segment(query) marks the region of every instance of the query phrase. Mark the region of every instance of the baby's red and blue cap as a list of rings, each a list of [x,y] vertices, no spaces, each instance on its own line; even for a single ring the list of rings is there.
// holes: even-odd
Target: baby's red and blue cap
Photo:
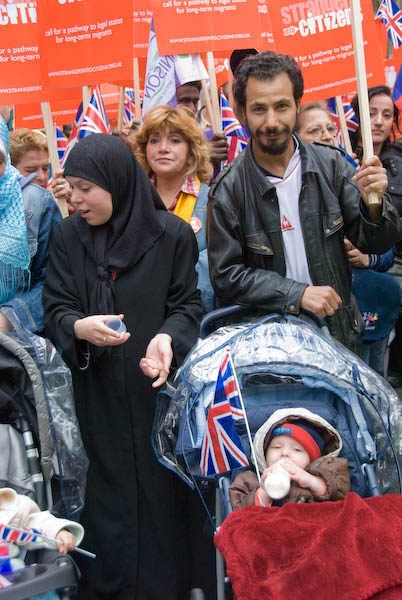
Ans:
[[[325,444],[324,440],[317,430],[311,425],[305,421],[299,421],[296,423],[284,423],[274,428],[268,441],[266,444],[265,453],[272,438],[282,435],[288,436],[294,439],[301,444],[308,454],[312,463],[314,461],[320,457]]]

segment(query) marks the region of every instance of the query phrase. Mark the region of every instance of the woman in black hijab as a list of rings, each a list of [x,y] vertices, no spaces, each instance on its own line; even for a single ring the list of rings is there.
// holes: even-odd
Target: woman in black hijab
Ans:
[[[177,366],[197,339],[199,319],[202,311],[194,266],[198,257],[197,245],[190,225],[166,211],[156,191],[128,148],[113,136],[94,134],[79,142],[69,154],[64,174],[72,187],[72,203],[77,212],[54,227],[44,297],[46,326],[72,371],[77,412],[85,445],[90,461],[85,506],[82,517],[86,547],[97,554],[96,560],[81,559],[80,597],[86,599],[168,599],[185,598],[188,587],[185,571],[185,520],[178,512],[181,481],[158,464],[151,447],[150,438],[155,406],[156,388],[166,381],[171,365]],[[105,325],[112,315],[124,320],[128,332],[118,334]],[[147,376],[157,379],[152,386]]]

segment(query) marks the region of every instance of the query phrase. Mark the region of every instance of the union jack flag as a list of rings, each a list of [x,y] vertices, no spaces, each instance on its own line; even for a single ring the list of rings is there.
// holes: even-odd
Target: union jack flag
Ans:
[[[82,122],[83,118],[83,103],[81,102],[78,108],[70,136],[62,159],[61,164],[62,168],[64,168],[65,163],[70,152],[73,147],[78,141],[78,132]]]
[[[348,97],[345,94],[342,98],[342,101],[346,122],[350,137],[356,132],[359,126],[359,123],[355,113],[349,101]],[[335,98],[330,98],[328,101],[328,107],[331,113],[332,120],[334,121],[337,127],[338,132],[335,138],[337,145],[343,148],[345,145],[342,136],[339,118],[336,107]]]
[[[135,97],[135,93],[134,89],[130,88],[125,88],[124,105],[124,112],[123,117],[125,123],[130,124],[135,117],[136,112]]]
[[[389,37],[395,49],[402,45],[402,11],[393,0],[382,0],[375,17],[375,19],[380,19],[385,26]]]
[[[229,164],[241,151],[245,149],[248,143],[248,139],[244,137],[231,136],[229,139],[228,158],[227,164]]]
[[[228,160],[226,164],[228,164],[247,146],[248,140],[247,134],[236,117],[230,105],[225,96],[221,93],[221,109],[222,129],[223,133],[227,138],[229,146],[228,151]]]
[[[219,370],[214,397],[209,410],[205,432],[201,450],[200,467],[204,476],[209,476],[230,471],[237,468],[248,466],[249,462],[243,451],[241,442],[235,427],[235,420],[244,418],[244,413],[239,392],[230,357],[228,350]]]
[[[57,148],[59,160],[61,162],[62,160],[68,144],[68,140],[66,138],[63,133],[57,125],[55,125],[56,139]]]
[[[78,132],[78,138],[81,139],[95,133],[100,133],[111,134],[111,127],[107,115],[100,91],[98,86],[96,86],[81,123]]]
[[[38,539],[43,537],[43,532],[35,529],[28,529],[23,527],[19,527],[10,525],[0,524],[0,542],[12,542],[18,545],[23,545],[31,543],[38,541]]]

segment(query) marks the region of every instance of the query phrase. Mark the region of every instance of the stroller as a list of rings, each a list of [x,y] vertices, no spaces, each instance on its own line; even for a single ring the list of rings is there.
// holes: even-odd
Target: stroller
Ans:
[[[83,507],[88,462],[83,445],[75,413],[70,372],[49,340],[33,334],[23,328],[10,311],[7,316],[13,327],[6,335],[0,332],[0,457],[0,487],[12,487],[18,493],[27,495],[37,502],[41,510],[48,510],[58,517],[77,520]],[[7,575],[12,584],[1,590],[3,599],[17,600],[53,590],[62,590],[63,595],[75,589],[79,576],[78,569],[69,555],[60,554],[55,550],[29,550],[26,554],[25,547],[20,546],[20,558],[25,559],[26,566]]]
[[[252,435],[273,412],[280,408],[304,407],[321,416],[338,430],[344,443],[340,456],[348,458],[352,490],[362,497],[391,493],[401,493],[402,425],[402,407],[398,398],[389,385],[351,352],[330,337],[325,327],[319,329],[316,324],[289,316],[271,315],[265,318],[221,327],[197,343],[177,374],[174,386],[160,393],[153,434],[154,448],[162,464],[173,470],[193,488],[199,489],[206,485],[200,467],[200,453],[206,425],[208,408],[213,398],[218,372],[226,346],[230,348]],[[231,511],[227,490],[234,475],[230,473],[208,478],[217,489],[215,528],[219,528],[222,521]],[[201,331],[201,338],[205,336],[212,321],[246,311],[245,307],[230,307],[207,315]],[[223,561],[217,558],[217,600],[225,599],[225,579]],[[238,429],[244,452],[250,457],[250,448],[244,425],[240,421]]]

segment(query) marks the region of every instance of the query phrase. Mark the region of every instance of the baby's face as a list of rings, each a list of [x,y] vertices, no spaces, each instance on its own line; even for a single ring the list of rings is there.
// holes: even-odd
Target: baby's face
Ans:
[[[294,439],[286,435],[274,436],[269,444],[266,454],[266,462],[268,467],[269,467],[281,459],[286,458],[291,460],[298,466],[305,469],[311,462],[308,454],[302,445]]]

